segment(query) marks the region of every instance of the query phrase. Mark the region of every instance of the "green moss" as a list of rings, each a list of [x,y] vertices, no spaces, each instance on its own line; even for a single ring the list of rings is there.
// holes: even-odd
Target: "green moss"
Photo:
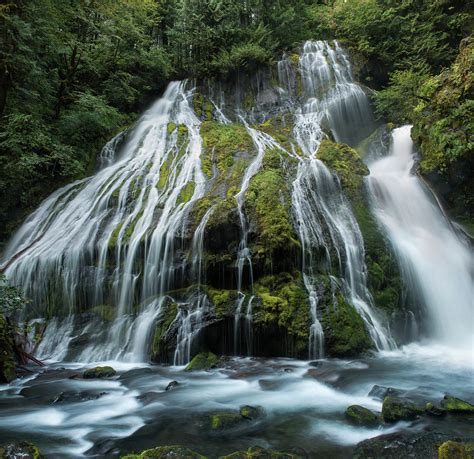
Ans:
[[[8,383],[16,378],[15,367],[14,349],[13,330],[8,323],[7,319],[0,313],[0,383]]]
[[[355,425],[371,427],[372,426],[377,426],[379,423],[379,419],[377,415],[370,410],[364,407],[357,405],[350,405],[346,410],[345,414],[349,421]]]
[[[416,418],[419,414],[423,413],[424,409],[416,406],[409,402],[394,396],[385,396],[382,407],[382,417],[385,422],[396,422],[402,420],[411,420]]]
[[[208,296],[211,302],[214,306],[214,312],[217,317],[227,316],[233,314],[233,310],[237,296],[237,291],[235,290],[216,289],[212,288],[208,288],[207,291]]]
[[[165,160],[162,164],[160,168],[159,175],[159,179],[156,186],[159,190],[164,189],[168,181],[169,176],[170,172],[170,165],[169,160]]]
[[[354,149],[347,145],[335,143],[329,140],[325,139],[321,143],[316,156],[327,165],[326,166],[335,171],[340,179],[342,186],[347,193],[359,191],[363,183],[363,177],[369,174],[369,170],[362,160],[359,153]]]
[[[203,352],[196,355],[186,367],[184,371],[196,371],[209,370],[218,366],[219,360],[217,356],[211,352]]]
[[[172,458],[195,459],[206,459],[206,457],[186,447],[178,445],[174,445],[170,446],[162,446],[151,449],[146,450],[138,454],[130,454],[125,456],[121,456],[122,459],[167,459]]]
[[[164,312],[160,316],[157,321],[155,327],[151,349],[151,359],[154,361],[159,360],[160,355],[161,351],[161,343],[168,330],[175,319],[177,315],[178,311],[178,304],[174,302],[170,302],[164,305]]]
[[[445,410],[449,412],[472,413],[474,413],[474,405],[471,404],[465,401],[449,395],[445,395],[441,403],[441,407]]]
[[[474,443],[461,443],[453,441],[447,441],[440,445],[438,449],[438,459],[472,459],[474,456]]]
[[[354,307],[347,302],[341,293],[337,294],[334,302],[330,302],[327,307],[322,316],[322,323],[325,335],[326,344],[326,348],[329,355],[338,357],[357,356],[371,349],[373,345],[366,330],[364,322]]]
[[[102,304],[104,305],[98,305],[89,310],[92,314],[97,314],[102,320],[107,321],[112,321],[115,317],[115,309],[113,306]]]
[[[189,201],[191,200],[195,190],[195,182],[188,182],[182,189],[177,199],[177,204],[190,202]]]
[[[3,446],[4,447],[0,447],[0,459],[22,458],[31,459],[43,459],[44,456],[41,453],[38,447],[29,442],[23,441],[21,442]]]
[[[101,379],[108,378],[112,377],[116,375],[116,372],[112,367],[108,366],[100,366],[92,368],[91,368],[84,371],[82,375],[84,379]]]
[[[309,337],[309,331],[311,323],[307,294],[303,284],[299,272],[292,275],[288,273],[280,273],[275,275],[270,275],[262,277],[255,283],[254,290],[261,302],[254,302],[254,325],[258,327],[261,326],[265,327],[271,324],[274,324],[285,329],[289,335],[295,340],[295,347],[297,353],[301,352],[307,348],[307,344]]]
[[[241,416],[246,419],[253,420],[257,419],[261,417],[263,413],[261,408],[247,405],[243,405],[245,406],[241,406],[239,411],[240,415]]]
[[[171,122],[169,124],[168,122],[167,129],[167,133],[170,134],[174,132],[177,126],[175,123]]]
[[[219,413],[210,415],[209,420],[209,426],[211,430],[223,430],[230,429],[236,427],[246,421],[244,417],[237,413],[227,412],[229,413]]]
[[[278,142],[282,146],[290,152],[292,148],[292,144],[296,144],[296,142],[292,142],[293,140],[293,134],[294,124],[293,120],[291,116],[285,116],[281,114],[267,120],[263,123],[258,126],[258,129],[268,134]]]

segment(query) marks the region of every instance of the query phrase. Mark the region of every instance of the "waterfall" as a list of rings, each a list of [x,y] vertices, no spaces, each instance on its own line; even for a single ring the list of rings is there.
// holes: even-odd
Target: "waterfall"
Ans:
[[[370,173],[369,183],[372,199],[373,212],[388,236],[399,262],[404,280],[415,300],[426,310],[428,317],[428,326],[427,335],[431,338],[448,345],[472,349],[474,342],[473,324],[474,320],[474,258],[471,246],[455,229],[440,207],[434,196],[413,171],[415,161],[410,133],[411,126],[404,126],[393,131],[389,155],[369,164]]]
[[[187,91],[183,82],[172,82],[163,95],[141,118],[119,151],[111,152],[118,142],[114,141],[106,146],[102,155],[106,164],[110,164],[92,177],[69,185],[52,194],[29,218],[11,242],[6,251],[6,274],[16,285],[22,285],[36,308],[50,306],[57,309],[40,311],[46,315],[67,316],[88,308],[105,304],[116,305],[116,316],[108,332],[95,333],[96,337],[82,353],[80,360],[103,360],[108,359],[143,360],[154,319],[160,314],[163,301],[162,295],[170,286],[180,271],[175,262],[175,241],[184,231],[187,216],[193,203],[204,194],[205,181],[200,164],[202,141],[199,132],[200,123],[189,104],[192,91]],[[42,357],[50,356],[54,349],[44,348]],[[109,264],[116,268],[111,276],[107,268]],[[47,333],[55,331],[53,326]]]
[[[300,59],[300,72],[304,94],[302,107],[296,112],[294,134],[305,158],[300,162],[293,186],[293,207],[303,253],[303,280],[309,296],[312,324],[310,332],[309,351],[310,358],[319,358],[323,356],[324,333],[319,319],[317,275],[319,259],[314,252],[323,247],[325,262],[323,268],[327,273],[339,271],[345,296],[363,318],[372,339],[378,349],[388,349],[394,345],[387,332],[376,315],[367,286],[362,236],[349,204],[344,196],[337,180],[320,160],[316,159],[316,153],[324,134],[324,126],[328,126],[337,141],[354,141],[373,129],[371,112],[365,93],[353,80],[349,62],[338,43],[334,42],[334,50],[326,41],[305,42]],[[332,266],[332,253],[336,258],[339,266]]]

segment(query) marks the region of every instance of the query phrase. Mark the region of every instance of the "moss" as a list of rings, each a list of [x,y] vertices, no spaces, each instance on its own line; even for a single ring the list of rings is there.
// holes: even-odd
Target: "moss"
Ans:
[[[237,297],[237,291],[235,290],[216,289],[212,288],[208,288],[207,291],[208,296],[211,302],[214,306],[214,311],[216,316],[219,317],[227,316],[233,314],[234,307]]]
[[[254,302],[254,325],[258,327],[265,327],[274,324],[285,329],[289,336],[293,337],[295,341],[296,352],[299,353],[306,349],[309,337],[309,331],[311,323],[308,300],[306,291],[299,273],[292,275],[288,273],[281,273],[274,275],[270,275],[262,277],[255,283],[254,289],[260,301]]]
[[[292,144],[297,142],[292,142],[293,138],[293,134],[294,124],[292,117],[291,117],[280,114],[276,116],[267,120],[263,123],[258,126],[258,129],[270,135],[274,139],[282,146],[290,152],[292,148]]]
[[[172,458],[195,459],[206,459],[204,456],[186,447],[178,445],[173,445],[171,446],[162,446],[151,449],[146,450],[138,454],[131,454],[120,457],[123,459],[165,459]]]
[[[163,313],[159,317],[155,326],[152,344],[151,349],[151,359],[154,361],[158,360],[161,352],[161,344],[163,339],[171,325],[175,319],[177,315],[178,311],[178,304],[174,302],[170,302],[164,305],[165,309]]]
[[[175,123],[171,122],[169,123],[168,123],[167,127],[167,131],[168,135],[169,135],[174,132],[177,126]]]
[[[438,451],[438,459],[472,459],[474,456],[474,443],[461,443],[453,441],[447,441],[439,446]]]
[[[84,371],[82,375],[84,379],[101,379],[108,378],[112,377],[116,375],[116,372],[112,367],[108,366],[100,366],[92,368],[91,368]]]
[[[178,196],[177,200],[177,204],[189,202],[192,198],[195,190],[195,182],[188,182],[181,190],[179,195]]]
[[[441,407],[445,410],[449,412],[470,413],[474,413],[474,405],[471,404],[465,401],[449,395],[445,395],[441,403]]]
[[[265,449],[258,446],[254,446],[244,451],[240,451],[227,455],[218,457],[221,459],[252,459],[256,458],[265,459],[299,459],[300,456],[291,453],[281,452],[276,450],[270,449]]]
[[[251,247],[255,262],[270,270],[274,260],[284,253],[294,258],[300,250],[300,243],[291,222],[291,196],[287,178],[284,174],[280,152],[276,150],[270,150],[265,153],[262,170],[255,175],[250,182],[248,189],[245,195],[245,209],[250,218],[256,225],[256,238]]]
[[[217,356],[211,352],[203,352],[194,356],[190,363],[186,366],[185,371],[196,371],[209,370],[218,366],[219,360]]]
[[[416,418],[419,414],[423,413],[424,409],[416,406],[409,402],[394,396],[385,396],[382,407],[382,417],[385,422],[396,422],[402,420],[412,420]]]
[[[170,172],[170,165],[169,160],[165,160],[162,164],[160,168],[159,175],[159,179],[156,186],[159,190],[164,189],[168,181],[169,176]]]
[[[253,420],[257,419],[261,417],[263,413],[261,408],[247,405],[243,405],[245,406],[241,406],[239,411],[240,415],[241,416],[246,419]]]
[[[369,170],[363,162],[359,153],[354,149],[347,145],[335,143],[329,140],[325,139],[321,143],[316,156],[327,165],[326,166],[335,171],[340,179],[342,187],[349,193],[359,191],[363,183],[363,177],[369,174]]]
[[[339,357],[357,356],[371,349],[373,345],[366,330],[364,322],[354,307],[347,302],[340,292],[336,297],[334,302],[329,303],[322,316],[322,323],[325,335],[325,342],[327,351],[329,355]]]
[[[29,459],[41,459],[44,457],[41,453],[38,447],[33,444],[29,442],[23,441],[24,442],[8,444],[0,448],[0,459],[22,458]]]
[[[4,316],[0,313],[0,383],[8,383],[16,378],[15,366],[13,330]]]
[[[350,405],[346,410],[345,414],[347,419],[352,423],[356,425],[369,427],[373,426],[377,426],[379,423],[379,419],[377,415],[370,410],[364,407],[357,405]]]
[[[238,413],[227,412],[225,413],[220,413],[214,414],[209,416],[209,426],[211,430],[223,430],[230,429],[236,427],[245,422],[245,418],[244,418]]]
[[[90,313],[97,314],[102,320],[107,321],[112,321],[115,317],[115,309],[113,306],[102,304],[104,305],[97,305],[90,309]]]

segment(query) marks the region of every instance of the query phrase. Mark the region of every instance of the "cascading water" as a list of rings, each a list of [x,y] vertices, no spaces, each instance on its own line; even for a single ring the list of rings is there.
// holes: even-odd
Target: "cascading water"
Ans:
[[[457,232],[442,211],[433,195],[413,171],[414,163],[413,146],[410,134],[411,126],[404,126],[393,131],[389,155],[369,164],[370,173],[369,180],[373,209],[375,215],[387,234],[397,256],[405,282],[414,298],[428,313],[428,336],[445,344],[473,350],[474,342],[473,324],[474,318],[474,256],[469,243]]]
[[[200,165],[202,142],[199,132],[200,124],[188,102],[192,92],[185,90],[185,83],[172,82],[168,87],[164,95],[143,115],[119,154],[117,162],[101,170],[94,176],[65,187],[48,198],[28,220],[9,245],[5,258],[7,262],[6,274],[15,284],[22,285],[35,305],[61,304],[68,309],[53,311],[59,316],[79,312],[84,304],[90,307],[108,302],[117,305],[116,317],[107,336],[92,341],[79,358],[85,360],[103,360],[108,359],[143,360],[153,321],[160,313],[163,300],[162,295],[174,279],[176,268],[174,261],[174,240],[183,230],[191,204],[204,194],[204,179]],[[170,121],[185,128],[176,128],[168,135]],[[113,263],[115,270],[112,276],[108,275],[108,263]],[[53,350],[44,348],[42,356],[48,357]],[[83,266],[94,266],[85,271]]]
[[[318,259],[315,255],[316,249],[323,247],[325,254],[325,265],[323,269],[330,273],[335,268],[339,270],[345,295],[364,320],[371,337],[378,349],[388,349],[394,345],[387,331],[376,316],[367,287],[362,236],[349,204],[341,191],[339,183],[323,163],[316,158],[318,147],[324,137],[323,126],[328,125],[337,140],[350,142],[359,139],[361,126],[365,134],[373,128],[371,112],[365,93],[353,80],[348,60],[336,41],[333,48],[326,42],[305,42],[300,59],[300,71],[304,93],[304,102],[295,119],[295,137],[304,154],[304,158],[299,165],[296,179],[293,185],[293,207],[303,253],[303,279],[308,292],[313,323],[310,332],[309,352],[310,358],[323,357],[323,329],[319,320],[317,284]],[[339,267],[331,266],[331,253],[335,253]]]

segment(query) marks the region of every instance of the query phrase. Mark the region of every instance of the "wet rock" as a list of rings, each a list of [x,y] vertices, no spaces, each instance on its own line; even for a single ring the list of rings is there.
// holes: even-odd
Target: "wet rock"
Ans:
[[[267,391],[277,391],[283,388],[285,384],[285,381],[268,379],[259,379],[258,382],[261,389]]]
[[[307,377],[311,377],[320,381],[330,383],[334,383],[339,379],[340,375],[337,369],[333,368],[326,368],[312,368],[307,371],[304,376]]]
[[[141,401],[146,405],[154,402],[162,398],[163,394],[159,392],[150,391],[142,394],[137,398]]]
[[[0,447],[0,459],[39,459],[43,458],[38,448],[32,444],[28,442],[22,442],[20,443],[13,443]]]
[[[219,360],[217,356],[211,352],[203,352],[196,355],[186,367],[184,371],[207,371],[214,368],[218,367]]]
[[[474,443],[468,443],[464,444],[462,443],[456,442],[449,440],[451,441],[444,442],[438,449],[438,459],[465,459],[474,458]]]
[[[198,453],[186,447],[178,445],[171,446],[162,446],[151,449],[146,450],[138,454],[133,454],[122,456],[122,459],[179,459],[183,458],[190,459],[205,459],[205,457]]]
[[[383,401],[386,396],[389,395],[394,395],[399,394],[403,391],[389,387],[374,385],[368,394],[368,396],[373,398],[379,400]]]
[[[346,417],[352,424],[360,426],[365,426],[370,427],[379,425],[379,417],[374,413],[370,410],[366,408],[359,405],[352,405],[347,408],[345,413]]]
[[[62,392],[52,400],[51,404],[56,404],[66,402],[78,402],[85,401],[96,400],[103,396],[109,394],[106,392]]]
[[[411,458],[438,459],[438,446],[451,439],[448,435],[434,432],[413,434],[404,432],[395,433],[383,435],[366,440],[357,445],[353,455],[353,459],[392,459]],[[455,439],[458,441],[467,442],[470,440],[462,439]],[[457,458],[457,456],[446,456],[451,459]],[[468,459],[469,456],[460,457]]]
[[[116,375],[116,370],[109,366],[99,366],[92,368],[88,369],[83,372],[82,377],[85,379],[99,379],[110,378]]]
[[[263,410],[261,407],[257,407],[246,405],[240,407],[240,414],[243,418],[251,420],[254,420],[259,418],[263,416]]]
[[[427,402],[425,409],[426,414],[430,416],[437,417],[441,417],[445,415],[446,414],[445,410],[436,406],[431,402]]]
[[[128,371],[127,371],[121,375],[119,379],[122,380],[134,379],[138,377],[143,376],[151,375],[153,372],[151,368],[147,367],[143,368],[135,368]]]
[[[230,429],[237,427],[243,423],[247,422],[249,420],[245,418],[239,413],[229,412],[224,412],[220,413],[216,413],[209,416],[209,426],[212,431],[218,431]]]
[[[235,452],[231,454],[219,457],[219,459],[251,459],[255,458],[268,459],[297,459],[301,457],[291,453],[282,452],[270,449],[265,449],[258,446],[255,446],[248,449],[249,450]]]
[[[385,422],[396,422],[402,420],[412,420],[417,418],[419,414],[423,413],[424,409],[414,404],[409,401],[394,395],[389,395],[384,398],[382,409],[382,417]]]
[[[463,413],[474,413],[474,405],[471,404],[465,401],[449,395],[445,395],[441,403],[441,407],[448,412]]]
[[[168,391],[175,389],[179,385],[178,381],[172,380],[167,386],[165,390]]]

